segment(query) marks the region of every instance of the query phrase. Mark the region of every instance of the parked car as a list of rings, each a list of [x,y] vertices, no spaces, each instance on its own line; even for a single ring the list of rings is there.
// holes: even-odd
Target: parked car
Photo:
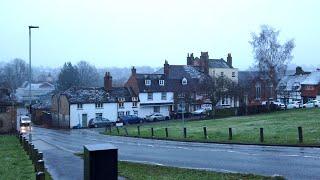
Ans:
[[[320,107],[320,101],[318,100],[311,100],[306,103],[302,105],[304,106],[301,107],[306,108]]]
[[[168,120],[171,118],[169,116],[165,116],[159,113],[154,113],[154,114],[146,116],[146,121],[159,121],[164,120]]]
[[[142,123],[143,121],[143,119],[135,115],[125,115],[127,116],[123,116],[119,118],[121,122],[122,121],[125,125],[126,124]]]
[[[105,127],[113,125],[111,124],[113,123],[109,120],[105,118],[101,118],[95,117],[97,118],[93,118],[89,120],[89,128],[91,128],[96,127],[94,128],[101,127]]]
[[[193,115],[205,115],[207,111],[208,110],[203,109],[199,109],[197,110],[192,112]]]
[[[287,109],[297,109],[301,107],[301,105],[300,101],[294,101],[290,102],[287,106]]]

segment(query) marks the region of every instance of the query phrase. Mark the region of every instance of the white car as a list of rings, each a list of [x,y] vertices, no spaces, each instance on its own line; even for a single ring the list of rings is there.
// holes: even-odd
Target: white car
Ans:
[[[20,117],[20,125],[30,125],[31,124],[31,120],[29,116],[23,115],[21,116]]]
[[[320,107],[320,101],[318,100],[311,100],[306,103],[302,105],[304,106],[301,107],[306,108]]]
[[[297,109],[301,107],[301,103],[298,101],[294,101],[290,102],[287,106],[287,109]]]

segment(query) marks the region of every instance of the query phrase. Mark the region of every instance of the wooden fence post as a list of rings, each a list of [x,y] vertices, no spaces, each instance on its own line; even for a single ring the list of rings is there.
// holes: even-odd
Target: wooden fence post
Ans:
[[[151,137],[154,137],[154,130],[152,126],[151,129]]]
[[[45,173],[43,172],[37,172],[36,175],[36,180],[45,180]]]
[[[137,126],[138,135],[140,138],[140,126]]]
[[[183,129],[184,138],[187,138],[187,130],[185,126]]]
[[[168,128],[166,126],[165,131],[166,138],[168,138]]]
[[[229,128],[229,140],[232,140],[232,135],[233,137],[232,132],[232,128]]]
[[[207,133],[207,128],[205,127],[203,127],[204,138],[207,139],[208,138]]]
[[[125,133],[127,137],[129,135],[126,127],[124,127]]]
[[[298,131],[299,143],[303,143],[303,136],[302,127],[298,127]]]
[[[264,132],[263,128],[260,128],[260,142],[264,142]]]

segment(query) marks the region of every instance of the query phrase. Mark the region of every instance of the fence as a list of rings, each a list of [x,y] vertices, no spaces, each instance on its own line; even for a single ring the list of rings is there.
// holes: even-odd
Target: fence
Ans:
[[[32,162],[34,165],[34,170],[36,174],[36,180],[45,180],[45,169],[43,157],[43,153],[38,150],[29,140],[20,133],[17,135],[19,139],[20,143],[25,151],[27,152],[27,155],[29,155],[29,159],[33,161]]]
[[[131,133],[129,133],[128,129],[125,127],[116,127],[116,133],[117,135],[121,135],[137,137],[163,138],[163,136],[156,136],[155,129],[154,127],[150,127],[149,130],[143,131],[144,133],[142,136],[141,126],[137,126],[136,134],[131,131]],[[157,128],[159,133],[159,129],[163,129],[163,133],[166,135],[164,137],[167,139],[180,139],[187,139],[188,137],[188,129],[184,126],[181,130],[181,135],[180,137],[174,136],[170,136],[169,137],[170,133],[168,126],[163,128]],[[260,135],[256,136],[258,141],[258,138],[260,143],[264,143],[266,139],[265,137],[264,128],[259,128],[257,132]],[[227,128],[226,131],[228,135],[227,134],[226,140],[230,141],[234,140],[234,132],[235,128]],[[297,127],[297,139],[300,144],[304,143],[303,142],[303,132],[302,127]],[[208,135],[208,129],[205,125],[203,128],[202,126],[203,136],[203,140],[207,141],[208,140],[214,140],[214,138],[210,139]],[[107,132],[112,135],[113,131],[111,127],[109,127]],[[190,133],[194,133],[191,130]],[[122,129],[122,134],[121,132]]]

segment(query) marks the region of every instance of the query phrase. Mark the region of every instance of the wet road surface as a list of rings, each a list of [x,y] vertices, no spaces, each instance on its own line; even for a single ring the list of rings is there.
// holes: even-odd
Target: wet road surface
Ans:
[[[73,154],[83,151],[83,145],[89,144],[110,143],[119,148],[119,159],[129,161],[187,168],[202,169],[213,171],[226,172],[251,173],[270,176],[275,175],[281,175],[289,179],[320,179],[320,148],[314,148],[288,147],[264,146],[242,145],[219,144],[180,142],[146,139],[133,138],[127,137],[120,137],[101,135],[98,131],[86,129],[76,130],[56,130],[34,127],[32,130],[32,136],[33,142],[38,149],[44,153],[45,164],[49,171],[55,179],[83,179],[83,160]]]

